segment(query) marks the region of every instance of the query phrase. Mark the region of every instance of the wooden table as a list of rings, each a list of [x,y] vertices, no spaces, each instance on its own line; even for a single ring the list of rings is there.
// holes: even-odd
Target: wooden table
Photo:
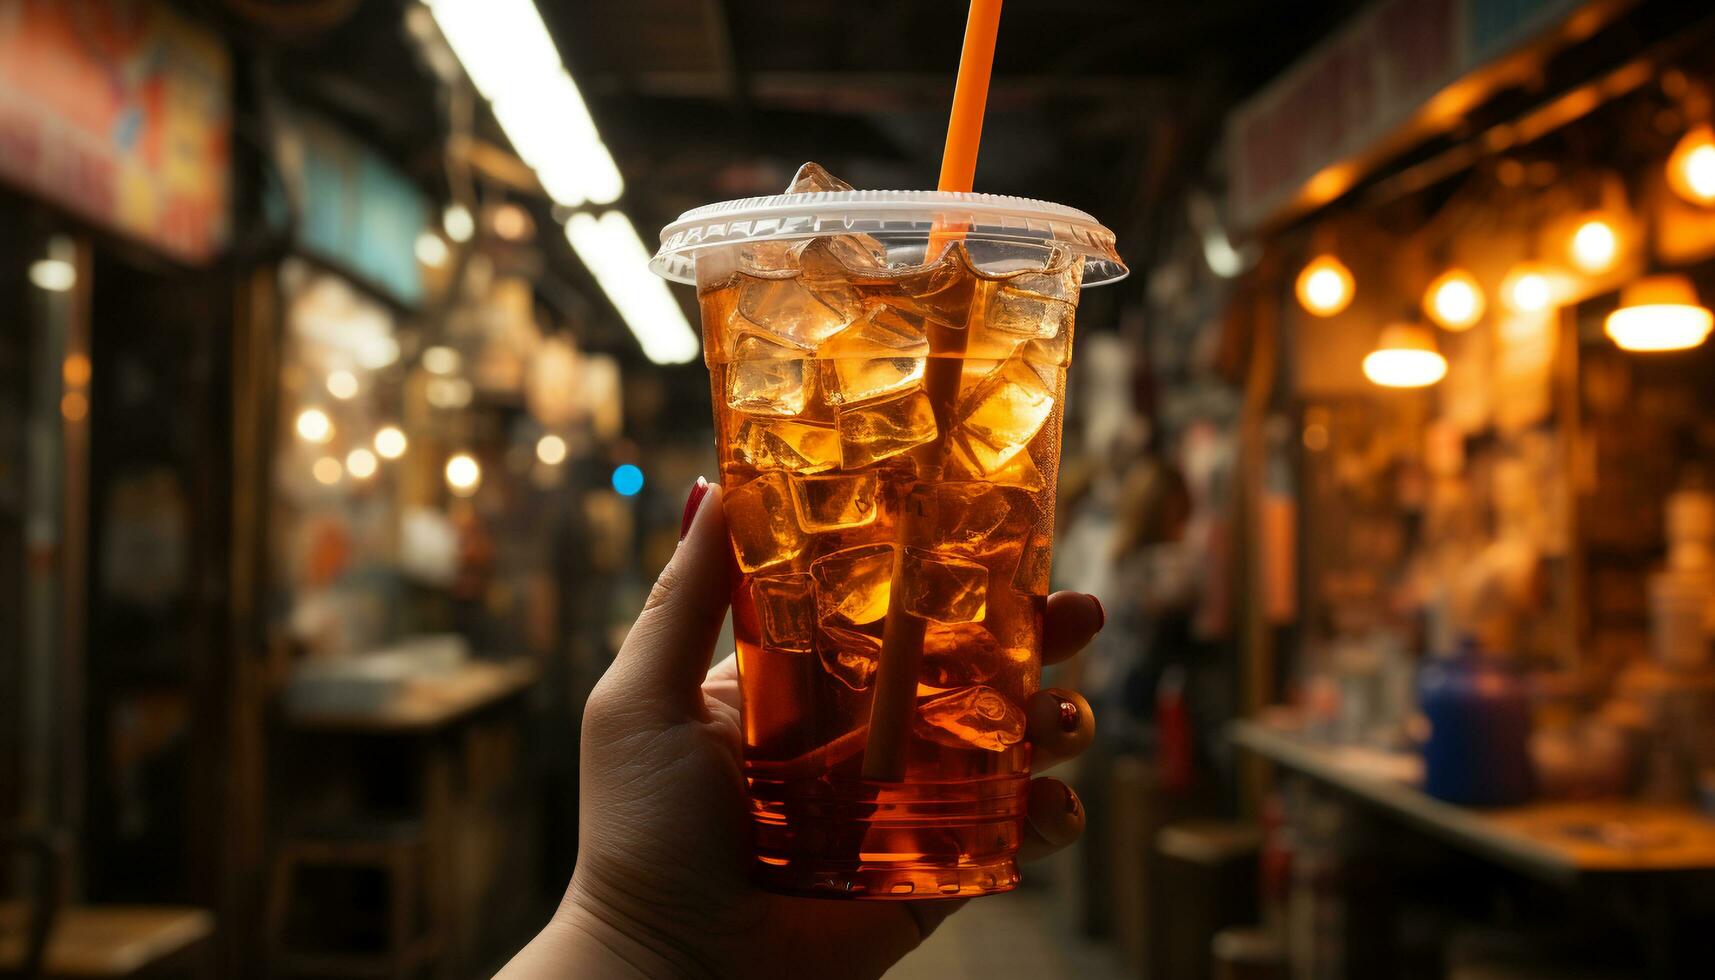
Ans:
[[[396,696],[372,710],[334,712],[287,710],[286,722],[293,730],[315,737],[403,738],[414,746],[423,826],[434,860],[429,871],[432,927],[445,930],[445,945],[451,961],[445,968],[466,973],[476,965],[479,926],[491,919],[471,896],[474,889],[466,887],[472,861],[463,830],[476,819],[483,802],[461,797],[457,787],[462,773],[467,787],[483,781],[481,747],[476,719],[528,690],[538,678],[534,663],[515,659],[507,662],[470,661],[452,671],[427,675],[403,685]]]
[[[527,689],[537,680],[536,666],[527,661],[490,662],[471,660],[452,671],[427,675],[402,685],[397,695],[372,710],[337,712],[303,710],[288,711],[287,718],[292,727],[306,731],[393,734],[424,733],[439,729]]]
[[[1539,802],[1513,807],[1478,809],[1442,802],[1418,789],[1422,771],[1416,756],[1312,743],[1282,725],[1243,721],[1233,724],[1230,737],[1237,744],[1277,764],[1355,798],[1457,848],[1540,879],[1562,885],[1617,875],[1710,875],[1715,882],[1715,822],[1691,809],[1624,800]]]
[[[128,978],[187,973],[200,978],[212,976],[213,915],[203,909],[162,906],[71,906],[57,910],[46,949],[43,971],[47,978]],[[23,955],[24,908],[15,904],[0,904],[0,969],[12,967]]]

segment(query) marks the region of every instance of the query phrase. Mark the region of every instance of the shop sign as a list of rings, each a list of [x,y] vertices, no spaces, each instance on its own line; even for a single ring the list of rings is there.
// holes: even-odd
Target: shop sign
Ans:
[[[1320,207],[1348,189],[1359,175],[1356,159],[1417,122],[1428,126],[1449,127],[1487,91],[1471,76],[1560,24],[1585,4],[1578,0],[1382,0],[1368,8],[1232,114],[1227,131],[1233,221],[1248,230],[1277,218],[1293,206]]]
[[[230,60],[218,37],[175,14],[162,0],[0,0],[0,180],[57,204],[94,223],[128,234],[185,261],[205,261],[224,247],[228,232]]]
[[[418,187],[380,154],[326,120],[301,112],[287,112],[277,156],[296,209],[298,243],[306,252],[335,265],[403,303],[413,305],[421,300],[425,286],[414,248],[418,237],[427,227],[428,202]]]

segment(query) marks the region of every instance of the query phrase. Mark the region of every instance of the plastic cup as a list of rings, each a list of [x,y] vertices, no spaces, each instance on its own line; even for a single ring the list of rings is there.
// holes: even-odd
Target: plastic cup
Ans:
[[[772,890],[829,897],[892,899],[953,898],[1003,891],[1015,886],[1030,762],[1023,707],[1040,682],[1042,617],[1048,591],[1065,380],[1080,289],[1124,277],[1110,231],[1074,208],[1017,198],[945,192],[828,191],[734,201],[693,210],[665,229],[652,269],[673,280],[697,284],[727,518],[739,574],[732,599],[743,697],[744,771],[750,793],[757,877]]]

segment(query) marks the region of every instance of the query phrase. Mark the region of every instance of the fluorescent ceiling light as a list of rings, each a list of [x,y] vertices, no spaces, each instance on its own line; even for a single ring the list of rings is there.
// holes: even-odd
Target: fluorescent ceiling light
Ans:
[[[565,226],[568,240],[638,340],[646,356],[655,363],[667,364],[688,363],[697,357],[701,343],[663,280],[648,270],[649,255],[628,218],[620,211],[607,211],[599,219],[587,213],[574,214]]]
[[[588,202],[607,205],[623,193],[623,180],[596,129],[574,80],[567,72],[532,0],[430,0],[430,8],[444,36],[481,94],[490,101],[496,117],[516,151],[532,167],[547,193],[558,204],[572,208]]]

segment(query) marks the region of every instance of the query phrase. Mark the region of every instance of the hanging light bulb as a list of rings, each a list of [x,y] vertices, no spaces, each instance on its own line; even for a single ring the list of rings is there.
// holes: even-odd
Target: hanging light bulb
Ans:
[[[1472,274],[1463,269],[1455,268],[1445,272],[1433,281],[1425,292],[1423,308],[1428,317],[1442,327],[1451,331],[1464,331],[1475,325],[1485,312],[1486,302],[1481,286]]]
[[[479,464],[469,453],[458,453],[449,458],[445,465],[444,476],[450,490],[457,496],[466,497],[473,495],[479,487],[481,480],[481,469]]]
[[[1577,223],[1568,243],[1568,256],[1573,265],[1587,274],[1600,274],[1613,268],[1619,255],[1619,234],[1613,222],[1604,215],[1597,213],[1586,216]]]
[[[1662,275],[1644,278],[1622,289],[1620,308],[1609,315],[1605,323],[1605,331],[1619,348],[1630,351],[1669,351],[1693,348],[1703,343],[1715,325],[1715,314],[1701,305],[1692,282],[1682,275]]]
[[[1504,303],[1514,311],[1522,313],[1535,313],[1548,309],[1554,301],[1554,285],[1549,273],[1542,267],[1533,263],[1523,263],[1514,267],[1503,279],[1500,289],[1500,294]]]
[[[383,458],[391,460],[400,458],[405,452],[408,446],[408,441],[406,435],[399,427],[390,425],[378,430],[374,435],[373,442],[376,452]]]
[[[1715,131],[1707,124],[1701,124],[1688,131],[1676,146],[1667,163],[1667,181],[1674,192],[1690,202],[1704,206],[1715,206]]]
[[[1420,325],[1402,322],[1388,326],[1382,332],[1376,349],[1366,356],[1362,364],[1365,377],[1379,386],[1395,388],[1417,388],[1434,384],[1442,379],[1447,371],[1447,362],[1437,349],[1433,332]]]
[[[1321,254],[1304,267],[1296,280],[1296,293],[1301,306],[1308,312],[1319,317],[1331,317],[1345,310],[1352,300],[1354,293],[1354,279],[1349,269],[1331,254]]]
[[[333,424],[327,413],[320,409],[311,407],[304,410],[295,418],[295,429],[299,437],[310,443],[323,444],[331,440],[333,433]]]

